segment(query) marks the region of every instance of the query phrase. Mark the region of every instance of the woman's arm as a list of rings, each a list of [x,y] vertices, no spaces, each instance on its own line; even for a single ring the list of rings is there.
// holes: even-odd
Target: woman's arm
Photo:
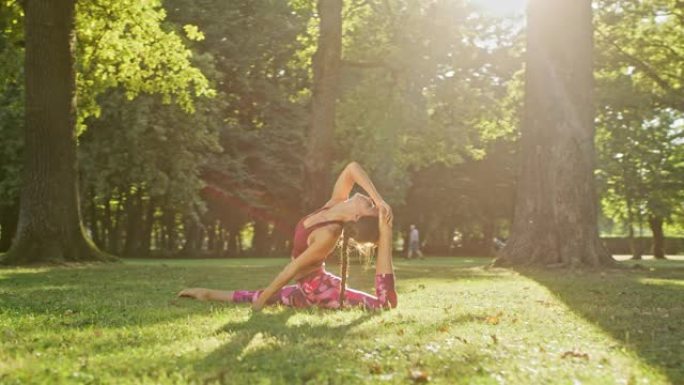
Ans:
[[[376,204],[383,200],[364,169],[356,162],[350,162],[343,170],[339,176],[334,186],[330,202],[347,200],[351,191],[355,183],[360,185],[370,196]]]
[[[391,220],[392,214],[390,206],[386,203],[377,190],[369,176],[361,166],[356,162],[350,162],[341,173],[334,186],[331,198],[325,206],[348,199],[349,195],[353,188],[354,184],[357,184],[365,190],[378,208],[384,207],[388,212],[388,219]]]
[[[393,228],[392,224],[392,220],[387,218],[388,211],[382,207],[379,212],[379,234],[377,255],[376,264],[376,274],[393,274],[392,255]]]
[[[255,311],[261,310],[266,305],[267,301],[294,278],[298,273],[314,264],[319,263],[326,258],[336,245],[338,235],[331,231],[329,232],[324,232],[316,237],[306,250],[300,255],[289,263],[264,290],[252,307]]]

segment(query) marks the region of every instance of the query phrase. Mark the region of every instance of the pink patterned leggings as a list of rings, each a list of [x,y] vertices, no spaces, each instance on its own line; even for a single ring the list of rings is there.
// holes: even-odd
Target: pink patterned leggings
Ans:
[[[339,296],[341,285],[341,278],[323,270],[322,271],[300,280],[294,285],[285,286],[268,301],[268,305],[279,304],[300,308],[310,307],[315,305],[322,308],[336,309],[340,307]],[[397,295],[394,288],[394,274],[377,274],[375,280],[376,296],[360,291],[346,288],[344,306],[353,307],[362,307],[368,310],[396,308],[397,304]],[[233,293],[233,302],[255,302],[263,290],[250,291],[246,290],[238,290]]]

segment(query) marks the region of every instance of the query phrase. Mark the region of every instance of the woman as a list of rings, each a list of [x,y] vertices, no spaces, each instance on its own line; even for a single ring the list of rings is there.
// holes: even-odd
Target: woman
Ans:
[[[365,171],[356,162],[352,162],[343,170],[335,184],[331,199],[320,209],[301,219],[295,229],[291,261],[264,290],[252,291],[225,291],[196,288],[182,290],[177,296],[198,299],[240,303],[251,302],[254,310],[261,310],[266,304],[280,304],[296,307],[317,306],[327,308],[339,308],[344,305],[359,306],[369,309],[394,308],[397,304],[397,297],[395,292],[391,250],[392,240],[392,212],[390,206],[383,200]],[[343,260],[342,279],[324,270],[325,260],[334,250],[341,236],[343,236],[343,250],[346,254],[347,239],[351,238],[360,243],[367,242],[378,243],[375,284],[376,296],[346,288],[347,258]],[[370,198],[360,194],[349,197],[355,183],[369,194]],[[293,278],[298,282],[294,285],[286,286]]]

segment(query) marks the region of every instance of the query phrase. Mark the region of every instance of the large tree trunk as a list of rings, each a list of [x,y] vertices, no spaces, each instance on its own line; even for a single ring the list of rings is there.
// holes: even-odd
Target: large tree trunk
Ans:
[[[81,220],[77,185],[75,76],[73,55],[74,43],[74,16],[75,0],[53,0],[49,1],[29,0],[25,2],[26,20],[25,72],[26,82],[26,115],[24,161],[19,220],[15,240],[2,262],[10,264],[96,260],[109,259],[107,255],[99,251],[86,237]]]
[[[317,7],[320,20],[320,24],[317,50],[313,58],[313,84],[311,108],[311,115],[307,143],[307,154],[305,162],[304,209],[309,211],[324,204],[329,197],[331,185],[331,169],[334,134],[335,108],[340,73],[341,53],[342,9],[342,0],[319,0]]]
[[[591,266],[612,264],[612,258],[599,240],[597,220],[597,200],[593,173],[595,152],[594,147],[593,74],[592,55],[593,46],[592,9],[590,0],[530,0],[528,7],[525,106],[521,140],[521,173],[519,177],[513,225],[510,239],[500,253],[496,265]]]
[[[0,253],[7,251],[10,247],[14,236],[16,232],[19,210],[19,202],[5,206],[0,206]]]
[[[649,223],[653,236],[653,242],[652,249],[653,255],[655,259],[665,259],[664,244],[663,218],[658,216],[649,216]]]

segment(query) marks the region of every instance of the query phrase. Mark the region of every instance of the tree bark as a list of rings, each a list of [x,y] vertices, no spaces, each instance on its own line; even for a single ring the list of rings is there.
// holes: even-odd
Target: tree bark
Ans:
[[[640,260],[642,258],[642,254],[640,245],[638,244],[634,234],[633,221],[634,223],[633,212],[633,206],[631,198],[628,197],[626,200],[627,212],[627,217],[628,233],[629,243],[632,254],[632,259],[636,260]]]
[[[125,241],[123,253],[125,256],[132,257],[136,254],[139,249],[140,245],[143,216],[142,201],[142,192],[139,190],[130,195],[126,203],[126,228]]]
[[[139,247],[137,251],[137,255],[141,257],[148,257],[150,253],[152,233],[154,224],[154,215],[156,208],[156,204],[154,199],[150,197],[147,201],[146,211],[145,216],[142,227],[140,239]]]
[[[49,1],[29,0],[25,2],[25,68],[26,112],[24,162],[20,200],[20,212],[16,235],[10,249],[3,259],[3,263],[16,264],[74,261],[107,260],[112,258],[99,250],[86,236],[81,219],[77,181],[77,167],[75,123],[76,119],[74,53],[75,38],[74,27],[75,0],[53,0]]]
[[[7,251],[10,247],[14,236],[16,232],[19,212],[19,203],[15,202],[14,204],[0,207],[0,253]]]
[[[98,248],[103,248],[103,242],[102,225],[99,219],[96,195],[93,189],[89,189],[88,198],[89,203],[88,207],[89,215],[89,227],[92,239],[95,244]]]
[[[594,148],[593,73],[592,55],[593,45],[592,9],[590,0],[529,0],[528,15],[525,105],[521,139],[521,171],[518,182],[514,219],[510,238],[495,263],[500,266],[518,265],[565,266],[598,266],[612,264],[612,258],[599,239],[597,219],[597,199],[593,174],[595,152]]]
[[[655,259],[665,259],[664,242],[663,222],[663,218],[659,216],[649,216],[649,225],[653,235],[653,240],[652,249],[653,255]]]
[[[332,155],[334,135],[335,109],[340,72],[341,53],[342,17],[342,0],[318,0],[317,7],[320,20],[320,24],[317,50],[312,60],[313,72],[313,84],[310,121],[307,142],[307,155],[305,161],[304,208],[307,212],[324,204],[329,197],[331,181]]]
[[[254,223],[254,234],[252,244],[252,252],[254,256],[260,257],[264,257],[270,255],[270,246],[269,223],[264,221],[256,220]]]
[[[196,217],[190,215],[185,218],[184,224],[184,232],[185,242],[183,247],[180,253],[181,253],[183,257],[195,257],[200,255],[199,250],[201,246],[199,237],[201,229],[199,221]]]

